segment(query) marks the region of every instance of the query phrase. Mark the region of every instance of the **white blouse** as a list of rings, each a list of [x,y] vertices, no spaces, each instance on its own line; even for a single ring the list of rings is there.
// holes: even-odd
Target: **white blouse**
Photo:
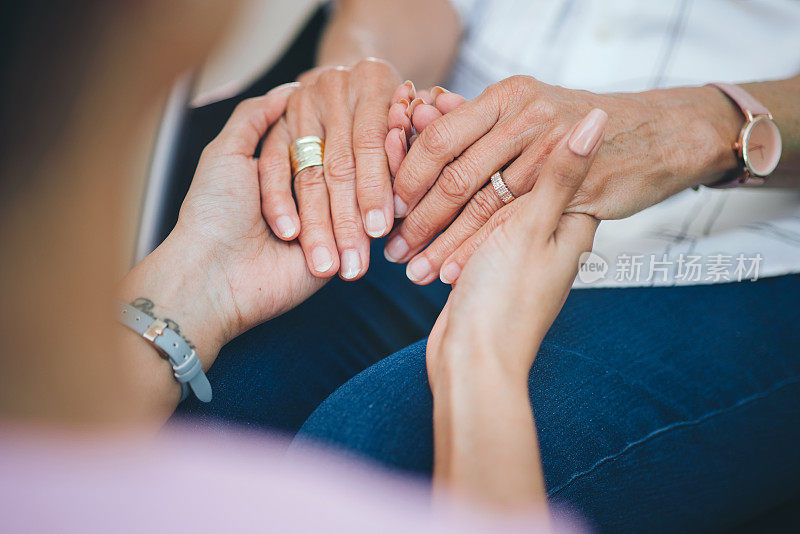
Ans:
[[[642,91],[659,87],[704,84],[713,81],[739,82],[790,77],[800,72],[800,0],[451,0],[461,17],[464,35],[448,88],[471,99],[489,85],[514,74],[529,74],[546,83],[599,92]],[[575,287],[608,287],[685,285],[740,281],[800,272],[800,190],[737,189],[721,190],[702,188],[698,192],[688,190],[622,221],[605,221],[599,226],[594,252],[576,280]]]

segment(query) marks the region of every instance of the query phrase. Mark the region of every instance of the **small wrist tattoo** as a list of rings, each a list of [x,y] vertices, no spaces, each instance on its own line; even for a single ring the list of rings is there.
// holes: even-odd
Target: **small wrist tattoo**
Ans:
[[[164,317],[157,317],[154,311],[155,305],[153,301],[146,298],[140,297],[133,300],[130,304],[135,308],[153,318],[163,320],[167,325],[167,327],[180,336],[187,344],[191,350],[196,350],[195,346],[181,330],[179,325],[172,319]]]

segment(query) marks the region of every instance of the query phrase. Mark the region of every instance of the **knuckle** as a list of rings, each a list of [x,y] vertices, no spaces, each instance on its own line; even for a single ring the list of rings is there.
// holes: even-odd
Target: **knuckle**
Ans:
[[[583,177],[580,169],[576,169],[569,159],[565,158],[561,158],[554,167],[551,173],[551,180],[558,186],[562,188],[577,188],[582,181]]]
[[[407,217],[403,223],[403,235],[410,247],[415,247],[435,234],[437,230],[429,218],[424,216],[417,216],[414,212]]]
[[[458,162],[453,162],[444,167],[440,175],[438,182],[440,189],[444,196],[451,200],[457,201],[468,196],[471,183],[469,175]]]
[[[307,192],[315,190],[325,186],[324,178],[318,168],[310,168],[302,171],[294,178],[294,186],[296,192]]]
[[[469,205],[469,212],[474,221],[480,226],[490,219],[495,212],[499,209],[501,202],[495,193],[486,189],[482,189],[476,193]]]
[[[445,120],[435,120],[424,130],[417,141],[430,153],[436,156],[442,156],[449,155],[452,149],[453,141],[453,135]]]
[[[344,217],[335,217],[332,223],[333,225],[334,234],[340,239],[346,239],[351,240],[360,236],[363,231],[361,222],[349,216]]]
[[[356,168],[353,156],[347,151],[337,151],[326,154],[325,163],[325,175],[328,180],[334,182],[341,182],[355,179]]]
[[[360,200],[364,200],[368,202],[373,200],[377,202],[390,195],[391,183],[387,170],[384,180],[380,174],[373,179],[357,179],[357,186],[358,196]]]
[[[375,126],[365,126],[357,129],[354,133],[353,138],[354,145],[359,152],[363,150],[374,151],[384,151],[384,142],[387,134],[386,129]]]

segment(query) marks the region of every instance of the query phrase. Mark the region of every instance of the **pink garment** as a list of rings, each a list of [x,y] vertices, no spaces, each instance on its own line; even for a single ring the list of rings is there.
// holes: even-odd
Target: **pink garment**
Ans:
[[[542,524],[534,517],[519,518],[512,522],[473,510],[443,513],[432,509],[427,487],[421,483],[349,460],[313,452],[298,456],[285,457],[285,442],[267,437],[241,434],[234,438],[186,430],[170,431],[150,440],[128,435],[105,436],[24,434],[0,425],[0,524],[5,532],[115,532],[206,532],[223,533],[243,531],[282,532],[482,533],[487,532],[539,532]]]

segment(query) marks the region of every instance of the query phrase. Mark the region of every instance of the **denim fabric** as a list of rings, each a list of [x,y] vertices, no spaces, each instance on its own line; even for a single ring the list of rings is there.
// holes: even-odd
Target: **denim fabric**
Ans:
[[[575,508],[603,531],[689,532],[722,530],[776,506],[800,489],[800,276],[788,276],[751,282],[687,287],[580,290],[572,292],[543,344],[530,375],[531,400],[537,424],[547,487],[551,500]],[[202,425],[216,418],[298,433],[294,444],[321,442],[386,465],[418,473],[430,473],[432,458],[432,407],[424,363],[424,339],[447,296],[448,288],[439,284],[418,288],[405,279],[403,266],[388,264],[380,255],[382,244],[375,244],[369,274],[356,284],[334,280],[301,307],[245,334],[226,346],[209,374],[215,392],[212,404],[186,401],[179,412],[202,418]]]
[[[207,374],[213,388],[213,400],[206,405],[191,397],[181,404],[175,418],[188,419],[184,424],[214,425],[219,420],[294,434],[317,406],[343,383],[379,360],[426,336],[429,332],[449,293],[449,287],[438,282],[424,287],[413,286],[405,276],[405,266],[388,263],[382,255],[384,242],[373,243],[369,271],[358,282],[345,282],[335,277],[310,299],[290,312],[249,331],[225,346]]]
[[[641,532],[704,532],[724,530],[790,499],[800,486],[800,311],[800,276],[789,276],[746,283],[674,288],[583,290],[572,292],[538,355],[528,380],[550,500],[576,509],[602,531]],[[430,473],[432,460],[432,402],[425,371],[425,341],[421,341],[368,368],[336,391],[307,420],[295,441],[317,440],[405,470]]]

